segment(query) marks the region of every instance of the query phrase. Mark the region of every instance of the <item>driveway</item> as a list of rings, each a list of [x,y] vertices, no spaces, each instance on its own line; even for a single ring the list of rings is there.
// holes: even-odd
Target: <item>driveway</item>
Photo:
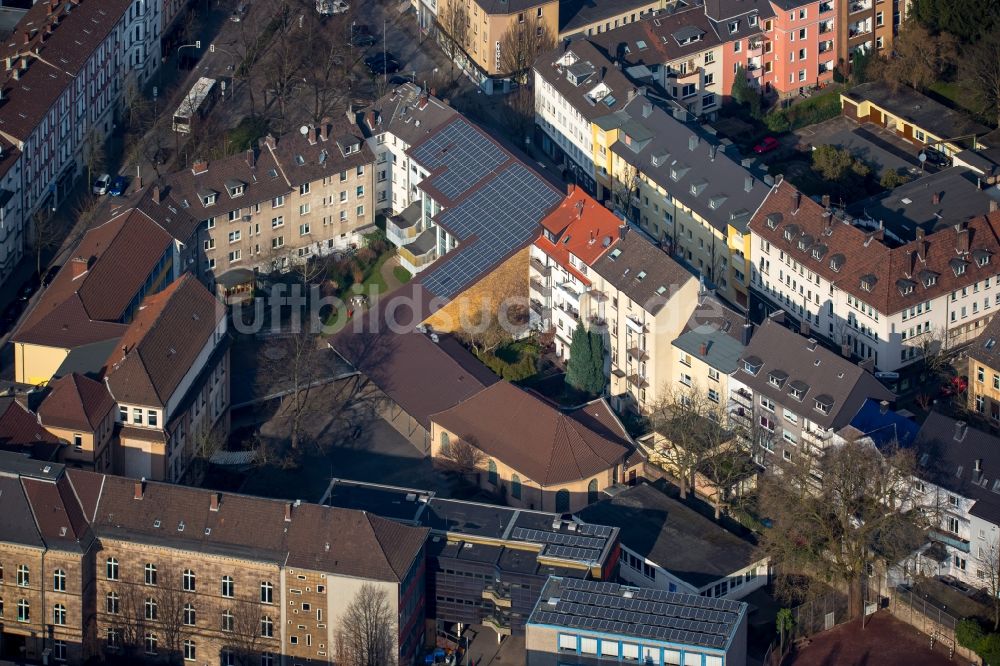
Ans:
[[[826,144],[849,150],[856,157],[870,164],[880,173],[888,169],[900,172],[906,171],[916,178],[921,174],[920,163],[917,156],[921,151],[917,146],[906,141],[886,129],[870,123],[860,124],[854,120],[841,115],[832,119],[800,129],[794,133],[801,145],[816,146]],[[932,173],[938,170],[932,165],[926,164],[925,173]]]

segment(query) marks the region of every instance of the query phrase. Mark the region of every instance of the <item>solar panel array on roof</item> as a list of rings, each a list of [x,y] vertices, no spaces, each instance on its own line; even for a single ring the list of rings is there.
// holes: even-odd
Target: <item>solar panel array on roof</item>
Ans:
[[[450,200],[454,200],[508,160],[509,156],[501,147],[475,128],[470,122],[459,116],[412,150],[411,154],[424,168],[433,173],[437,168],[445,167],[444,171],[431,177],[429,183]]]
[[[567,578],[556,581],[552,578],[542,593],[542,600],[532,616],[530,622],[611,633],[638,638],[681,643],[719,649],[725,648],[740,619],[741,603],[727,599],[719,599],[646,588],[631,588],[612,583],[587,581]]]
[[[444,298],[454,297],[483,273],[499,264],[505,257],[531,241],[542,219],[562,198],[558,191],[522,164],[514,162],[505,168],[483,186],[455,207],[444,210],[434,220],[459,239],[459,247],[451,253],[422,280],[424,287],[434,295]],[[461,247],[474,236],[475,241]]]
[[[512,531],[511,535],[513,539],[533,542],[601,550],[604,546],[606,539],[577,534],[553,532],[517,527]]]

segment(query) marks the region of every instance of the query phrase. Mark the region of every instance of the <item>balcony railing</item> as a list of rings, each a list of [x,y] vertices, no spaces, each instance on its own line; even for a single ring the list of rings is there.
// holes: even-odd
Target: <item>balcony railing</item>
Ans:
[[[538,259],[534,257],[532,257],[529,262],[530,266],[543,277],[547,277],[551,272],[551,267],[546,265]]]
[[[833,10],[834,6],[832,2],[822,2],[819,6],[819,13],[822,14]]]
[[[954,535],[950,535],[932,530],[929,534],[931,538],[935,539],[947,545],[966,553],[969,553],[971,550],[969,541],[960,538]]]
[[[575,321],[579,322],[580,316],[579,311],[566,304],[556,304],[556,308],[564,313],[568,316]]]
[[[649,385],[646,377],[642,375],[638,374],[632,374],[627,376],[627,382],[631,385],[636,387],[642,389],[648,388]]]
[[[483,619],[483,624],[488,627],[492,628],[499,636],[510,636],[511,632],[509,624],[506,619],[501,616],[495,615],[489,615]]]
[[[866,11],[870,11],[872,9],[872,5],[870,3],[858,2],[852,2],[849,7],[849,13],[853,14]]]
[[[649,356],[645,349],[641,349],[637,347],[633,347],[626,350],[629,357],[638,361],[643,362],[648,360]]]
[[[607,322],[605,318],[598,315],[590,315],[588,318],[589,323],[596,326],[605,326]]]
[[[631,315],[626,317],[626,325],[633,330],[638,333],[644,333],[648,332],[646,326]]]
[[[731,391],[730,397],[734,402],[747,408],[752,409],[752,404],[753,398],[751,393],[742,389]]]
[[[548,285],[544,284],[539,280],[533,277],[529,281],[530,286],[533,291],[538,294],[542,295],[544,297],[548,297],[551,293],[551,289]]]
[[[535,312],[539,317],[545,318],[547,308],[539,301],[535,299],[530,299],[530,306],[531,310]]]

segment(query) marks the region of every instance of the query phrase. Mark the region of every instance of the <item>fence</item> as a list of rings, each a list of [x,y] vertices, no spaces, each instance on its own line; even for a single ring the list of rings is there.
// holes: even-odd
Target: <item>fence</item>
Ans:
[[[972,651],[959,645],[956,640],[955,632],[959,619],[949,613],[942,608],[924,598],[905,585],[899,585],[891,590],[889,608],[894,617],[903,621],[929,636],[932,643],[939,642],[948,647],[951,651],[974,663],[980,663],[980,658]]]
[[[789,642],[808,637],[820,632],[828,630],[848,620],[848,602],[845,594],[829,593],[791,609],[794,621]]]

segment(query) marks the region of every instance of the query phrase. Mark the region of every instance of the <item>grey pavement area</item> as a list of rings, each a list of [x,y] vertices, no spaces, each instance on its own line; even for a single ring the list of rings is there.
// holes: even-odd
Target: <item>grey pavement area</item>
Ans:
[[[904,140],[885,128],[869,123],[861,124],[854,120],[843,116],[838,116],[829,120],[797,130],[795,134],[800,144],[816,145],[829,144],[842,149],[848,149],[856,157],[872,165],[880,172],[890,169],[900,172],[906,171],[915,177],[920,175],[919,147]],[[931,173],[937,169],[931,165],[927,165],[924,172]]]

